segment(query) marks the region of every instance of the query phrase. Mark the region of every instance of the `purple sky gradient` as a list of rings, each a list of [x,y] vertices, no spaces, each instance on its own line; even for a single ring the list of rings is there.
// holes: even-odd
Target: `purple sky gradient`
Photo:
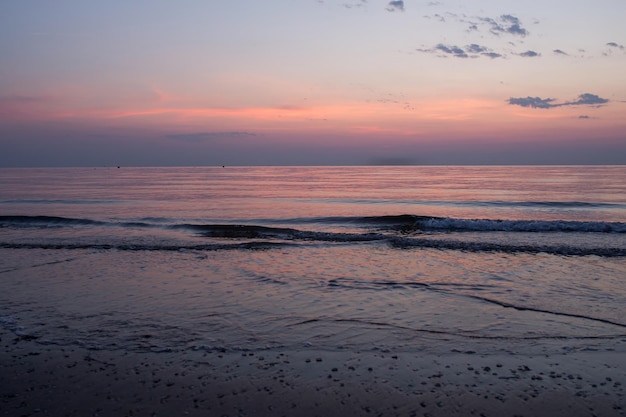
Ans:
[[[128,1],[88,2],[73,0],[60,2],[6,0],[0,6],[0,166],[207,165],[350,165],[391,163],[436,164],[626,164],[626,36],[626,2],[621,0],[579,1],[490,1],[460,2],[348,0],[196,1]]]

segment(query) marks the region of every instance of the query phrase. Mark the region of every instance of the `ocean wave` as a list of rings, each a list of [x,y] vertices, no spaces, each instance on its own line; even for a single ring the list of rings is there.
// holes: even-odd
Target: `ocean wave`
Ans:
[[[430,231],[447,231],[460,232],[464,231],[481,232],[532,232],[626,233],[626,222],[541,220],[470,219],[403,214],[403,215],[321,217],[289,219],[265,219],[258,222],[309,225],[313,224],[376,229],[379,232],[384,230],[409,232]],[[291,236],[306,237],[319,235],[324,236],[319,232],[306,232],[296,228],[267,226],[241,223],[210,224],[183,222],[175,223],[174,219],[152,218],[144,218],[137,220],[120,220],[110,221],[52,216],[36,216],[10,215],[0,217],[0,227],[40,227],[105,226],[144,228],[186,229],[210,237],[231,237],[235,238],[266,237],[279,237],[283,238]]]
[[[316,231],[309,231],[290,228],[272,227],[253,225],[182,225],[175,228],[181,227],[190,229],[196,231],[202,236],[216,238],[226,238],[267,239],[301,240],[329,242],[363,242],[387,239],[385,235],[374,233],[343,233]]]
[[[469,219],[443,218],[432,217],[425,219],[417,219],[415,225],[416,229],[421,230],[477,231],[487,231],[492,232],[496,231],[511,232],[570,232],[593,233],[626,233],[626,223],[620,222],[589,222],[554,220],[515,220]]]
[[[465,231],[478,232],[536,232],[540,233],[555,232],[604,233],[626,233],[626,222],[567,221],[563,220],[518,220],[496,219],[472,219],[401,214],[401,215],[364,216],[342,217],[325,217],[286,219],[280,220],[285,223],[296,224],[326,224],[336,226],[342,226],[368,228],[373,228],[380,231],[386,230],[406,232],[433,231],[446,231],[461,232]]]
[[[101,250],[136,251],[200,251],[251,250],[265,250],[304,247],[313,244],[325,244],[329,245],[363,243],[370,242],[384,244],[394,249],[404,250],[415,249],[427,249],[475,252],[528,253],[532,254],[543,253],[564,256],[594,256],[611,258],[618,257],[626,257],[626,248],[620,247],[584,247],[569,245],[540,245],[508,244],[485,242],[391,237],[383,235],[369,235],[365,236],[357,235],[325,234],[314,238],[311,234],[304,233],[305,238],[299,240],[294,237],[288,240],[278,241],[266,240],[257,240],[228,243],[186,244],[147,244],[139,242],[135,243],[67,242],[0,242],[0,248],[11,249],[32,249],[75,250],[80,249]]]
[[[626,253],[621,234],[626,232],[626,223],[531,220],[464,219],[407,215],[394,216],[337,217],[292,220],[286,224],[300,227],[267,226],[258,224],[207,224],[144,218],[136,221],[114,220],[110,221],[49,216],[0,216],[0,228],[36,228],[31,237],[19,233],[19,238],[0,241],[0,248],[75,249],[158,250],[162,251],[193,250],[269,249],[277,247],[318,244],[339,244],[378,243],[397,249],[433,249],[475,252],[542,253],[570,256],[624,257]],[[63,228],[85,228],[73,238],[65,233],[61,242],[52,234],[42,233],[38,229]],[[128,229],[128,233],[105,231],[112,227]],[[527,233],[544,234],[530,239]],[[183,235],[171,236],[172,231]],[[576,233],[566,236],[557,233]],[[149,229],[150,233],[144,233],[142,229]],[[208,240],[199,243],[198,238]],[[154,238],[155,233],[163,238]],[[508,233],[499,237],[500,232]],[[84,231],[93,238],[86,237]]]
[[[0,216],[0,228],[14,227],[17,228],[56,228],[82,226],[84,227],[95,226],[103,227],[110,226],[136,228],[143,228],[160,227],[156,223],[137,221],[105,221],[80,218],[71,218],[55,216],[26,216],[16,215],[14,216]]]
[[[394,237],[389,239],[389,242],[392,247],[400,249],[408,249],[413,248],[449,250],[472,252],[494,252],[517,253],[542,253],[566,256],[591,256],[591,255],[603,257],[622,257],[626,256],[626,248],[618,247],[585,247],[563,244],[564,245],[532,244],[523,244],[477,241],[448,240]]]
[[[35,249],[58,250],[107,250],[130,251],[162,251],[167,252],[176,251],[180,252],[195,251],[201,252],[206,251],[235,250],[263,250],[288,247],[295,245],[284,242],[258,241],[250,241],[252,242],[197,244],[156,244],[134,243],[93,243],[89,242],[79,243],[61,242],[63,243],[39,242],[0,242],[0,248],[11,249]]]
[[[105,225],[106,222],[88,219],[72,218],[53,216],[30,216],[17,215],[13,216],[0,216],[0,227],[52,227],[87,226],[98,226]]]

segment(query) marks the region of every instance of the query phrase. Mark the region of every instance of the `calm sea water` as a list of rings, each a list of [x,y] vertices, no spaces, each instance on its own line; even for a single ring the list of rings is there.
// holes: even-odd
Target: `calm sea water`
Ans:
[[[626,167],[207,167],[197,168],[0,169],[0,326],[47,344],[80,345],[88,348],[161,351],[262,349],[275,347],[332,349],[532,351],[626,349]]]

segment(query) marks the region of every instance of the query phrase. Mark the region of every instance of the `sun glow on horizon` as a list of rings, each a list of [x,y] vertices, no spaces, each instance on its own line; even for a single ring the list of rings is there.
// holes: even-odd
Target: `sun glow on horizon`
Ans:
[[[367,147],[373,152],[384,148],[399,154],[430,144],[440,150],[441,161],[485,160],[484,147],[516,143],[517,151],[503,151],[495,161],[545,160],[536,149],[541,140],[555,161],[583,161],[585,155],[594,155],[589,161],[626,161],[626,87],[620,78],[626,63],[626,30],[614,18],[626,12],[626,2],[613,3],[611,12],[560,0],[547,10],[541,2],[531,0],[511,11],[510,6],[482,1],[459,7],[433,2],[386,8],[371,2],[339,5],[329,1],[246,3],[249,12],[224,2],[206,2],[182,8],[168,4],[156,6],[146,0],[129,3],[82,3],[71,0],[60,5],[12,3],[0,28],[2,39],[11,39],[0,46],[4,58],[0,89],[0,143],[3,147],[2,165],[31,160],[30,152],[39,153],[38,161],[49,157],[38,144],[68,140],[63,155],[79,155],[80,137],[98,137],[102,147],[127,145],[153,151],[155,143],[166,146],[158,152],[185,158],[195,159],[191,146],[216,155],[229,152],[245,161],[255,160],[261,147],[268,146],[263,163],[269,164],[288,146],[291,152],[310,155],[313,160],[355,162],[350,146]],[[570,137],[585,147],[585,151],[554,150]],[[188,142],[161,141],[166,136],[189,138]],[[342,154],[324,154],[331,147],[341,150]],[[213,140],[220,135],[236,141]],[[247,141],[230,133],[245,133]],[[534,150],[522,153],[525,143]]]

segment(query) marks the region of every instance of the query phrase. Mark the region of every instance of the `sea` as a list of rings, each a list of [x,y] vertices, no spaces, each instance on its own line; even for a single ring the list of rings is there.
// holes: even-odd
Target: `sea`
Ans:
[[[43,344],[135,352],[258,351],[264,349],[500,353],[552,353],[599,350],[626,351],[626,166],[363,166],[335,167],[218,167],[1,168],[0,178],[0,326],[17,337]]]

